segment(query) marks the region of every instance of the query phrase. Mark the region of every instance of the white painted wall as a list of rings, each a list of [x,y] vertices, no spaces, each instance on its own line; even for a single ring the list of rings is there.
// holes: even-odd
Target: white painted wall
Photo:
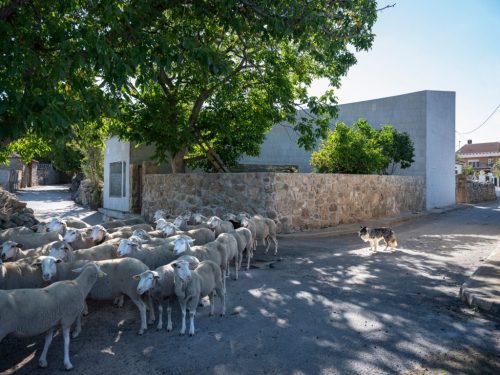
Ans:
[[[103,207],[106,209],[111,209],[126,212],[130,211],[129,202],[130,191],[131,187],[129,182],[130,180],[129,176],[130,170],[130,144],[127,142],[121,142],[118,137],[113,137],[105,141],[106,146],[104,156],[104,186]],[[125,197],[110,197],[109,190],[109,164],[115,162],[119,162],[123,160],[126,164],[125,172],[126,174],[125,178],[127,182],[126,187],[126,192]]]
[[[426,141],[426,182],[427,180],[426,203],[427,209],[455,204],[455,176],[454,172],[455,156],[455,92],[430,91],[426,91],[426,129],[427,134]]]

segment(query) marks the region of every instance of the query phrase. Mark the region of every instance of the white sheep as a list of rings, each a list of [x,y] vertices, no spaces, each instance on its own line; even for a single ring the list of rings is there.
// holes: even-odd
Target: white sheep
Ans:
[[[48,230],[47,223],[43,222],[41,222],[39,223],[34,225],[30,228],[36,233],[46,233]]]
[[[68,216],[70,217],[65,217],[64,220],[67,226],[67,227],[71,228],[82,229],[87,229],[91,226],[82,220],[76,217]]]
[[[167,238],[177,235],[182,234],[186,235],[194,239],[197,245],[201,245],[215,240],[215,235],[213,231],[207,228],[199,228],[186,231],[180,231],[173,223],[168,223],[163,226],[162,230],[164,234]]]
[[[42,277],[42,274],[39,269],[28,262],[19,261],[3,263],[0,259],[0,288],[5,290],[10,289],[33,288],[42,288],[45,284]]]
[[[6,239],[20,244],[22,248],[27,249],[34,249],[42,246],[49,243],[62,240],[62,238],[60,234],[56,232],[40,233],[34,233],[30,231],[30,233],[13,233],[10,237]]]
[[[17,261],[22,260],[27,261],[31,261],[35,258],[48,252],[50,248],[54,245],[61,243],[63,241],[55,241],[37,248],[33,249],[22,250],[22,245],[16,242],[12,241],[7,241],[2,244],[2,249],[0,257],[3,261]]]
[[[57,243],[53,244],[49,249],[49,255],[62,259],[65,261],[72,262],[78,260],[88,260],[93,261],[111,259],[117,258],[116,251],[120,240],[116,239],[92,247],[87,249],[73,250],[71,246],[65,242]]]
[[[189,335],[193,336],[195,332],[194,322],[194,318],[198,304],[200,299],[208,295],[210,299],[210,315],[214,315],[214,295],[217,294],[221,300],[222,307],[221,312],[221,316],[225,315],[225,290],[223,284],[223,277],[219,265],[209,260],[202,261],[194,271],[190,270],[190,263],[186,260],[179,260],[172,263],[174,270],[174,276],[175,294],[177,295],[181,309],[182,317],[180,335],[185,334],[186,328],[186,307],[190,311],[190,324]]]
[[[222,233],[230,233],[228,232],[234,231],[234,227],[232,223],[229,221],[225,221],[221,219],[217,216],[212,216],[207,222],[208,227],[214,231],[215,232],[215,236],[217,237]]]
[[[159,209],[155,211],[153,218],[154,222],[155,222],[161,218],[166,219],[170,216],[170,211],[166,209]]]
[[[195,225],[189,225],[188,222],[190,220],[191,216],[189,214],[189,217],[183,216],[182,215],[177,217],[176,218],[173,222],[174,225],[181,230],[184,231],[201,228],[208,228],[210,229],[207,223],[203,222],[200,223]]]
[[[96,242],[90,237],[84,237],[83,233],[85,233],[80,229],[68,228],[63,238],[63,240],[70,244],[74,250],[86,249],[95,246]]]
[[[263,240],[263,245],[267,245],[265,252],[266,254],[268,251],[272,240],[275,244],[274,255],[277,255],[278,249],[278,242],[276,237],[277,227],[275,222],[271,219],[263,217],[259,215],[256,215],[249,219],[242,215],[241,219],[242,226],[248,228],[252,233],[254,240],[254,250],[256,247],[256,240]]]
[[[153,301],[158,305],[158,317],[157,330],[161,330],[163,326],[163,301],[167,300],[167,330],[169,333],[172,329],[171,310],[171,302],[175,296],[174,283],[174,272],[173,267],[169,264],[159,267],[154,270],[148,270],[134,276],[135,279],[140,281],[137,286],[137,292],[140,296],[147,292],[148,292]],[[175,261],[185,260],[190,263],[190,268],[194,270],[200,263],[197,258],[190,256],[182,256]]]
[[[71,326],[81,315],[84,308],[85,297],[99,277],[105,275],[96,264],[91,263],[76,271],[81,273],[73,282],[62,281],[54,283],[42,289],[19,289],[8,291],[0,291],[0,342],[8,334],[18,337],[33,336],[46,332],[45,344],[39,359],[39,367],[47,367],[47,352],[52,341],[54,329],[57,325],[61,325],[64,342],[64,368],[70,371],[73,367],[69,355],[69,347],[70,339],[69,334]]]
[[[206,260],[211,260],[220,266],[224,277],[228,271],[229,266],[229,262],[237,256],[238,252],[236,239],[231,235],[223,234],[216,239],[216,240],[203,245],[190,247],[195,241],[187,236],[183,236],[175,240],[173,251],[175,256],[188,255],[196,257],[201,261]],[[225,289],[225,276],[223,279],[224,291]],[[237,265],[235,268],[237,279]]]
[[[137,224],[122,226],[124,227],[118,227],[107,229],[107,233],[113,234],[117,232],[130,233],[131,233],[135,230],[140,229],[142,229],[149,232],[153,230],[153,228],[151,225],[144,223],[137,223]]]
[[[246,249],[247,256],[247,265],[246,269],[249,270],[250,266],[250,260],[253,255],[253,239],[251,231],[247,228],[241,227],[232,232],[229,233],[234,236],[237,241],[238,245],[238,269],[241,269],[241,266],[243,258],[243,254]]]
[[[6,241],[11,240],[14,235],[30,234],[33,234],[33,231],[29,228],[22,226],[20,227],[10,228],[2,230],[0,230],[0,242],[3,242],[2,243]]]
[[[48,232],[55,232],[61,234],[63,237],[66,231],[67,227],[67,226],[66,222],[62,219],[57,217],[53,217],[48,223],[47,226]]]
[[[147,266],[138,260],[133,258],[124,258],[122,259],[113,259],[103,260],[95,262],[108,276],[107,280],[98,281],[89,292],[88,297],[95,300],[111,300],[119,298],[123,295],[127,295],[137,307],[139,311],[141,319],[141,327],[138,333],[142,335],[147,328],[146,315],[146,306],[143,300],[136,292],[138,283],[134,276],[148,270]],[[59,259],[51,256],[47,256],[36,259],[41,266],[44,280],[69,280],[74,278],[71,270],[77,265],[81,265],[82,262],[70,263],[59,263]],[[150,320],[154,322],[154,309],[150,310]]]
[[[132,237],[128,239],[122,239],[116,251],[117,257],[130,257],[135,258],[141,261],[149,267],[149,269],[155,269],[160,266],[167,264],[176,259],[178,256],[173,254],[170,248],[172,248],[174,242],[177,238],[172,238],[171,241],[159,246],[151,247],[144,247],[138,238]]]

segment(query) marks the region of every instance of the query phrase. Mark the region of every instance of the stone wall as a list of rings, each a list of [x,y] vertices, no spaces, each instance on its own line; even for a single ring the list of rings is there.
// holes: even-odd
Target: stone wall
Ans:
[[[497,199],[494,184],[487,182],[486,183],[475,181],[469,180],[463,175],[458,175],[456,178],[456,199],[457,203],[476,203],[489,201],[493,201]]]
[[[38,223],[34,216],[33,210],[26,207],[27,204],[18,200],[16,196],[0,188],[0,229],[5,229],[20,226],[25,226],[30,227]]]
[[[401,212],[425,209],[425,178],[421,176],[393,176],[361,175],[288,173],[265,173],[190,174],[144,175],[142,214],[148,218],[152,217],[156,209],[166,208],[177,214],[185,210],[200,211],[206,216],[223,214],[226,210],[234,212],[246,211],[252,214],[259,213],[272,218],[279,222],[283,232],[317,229],[345,223],[359,222],[371,218],[397,214]]]

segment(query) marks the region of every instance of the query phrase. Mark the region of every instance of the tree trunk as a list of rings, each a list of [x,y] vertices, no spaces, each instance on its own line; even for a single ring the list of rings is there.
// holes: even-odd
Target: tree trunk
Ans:
[[[187,152],[187,149],[188,148],[184,147],[176,153],[171,155],[170,159],[171,165],[172,173],[185,173],[185,162],[184,158]]]

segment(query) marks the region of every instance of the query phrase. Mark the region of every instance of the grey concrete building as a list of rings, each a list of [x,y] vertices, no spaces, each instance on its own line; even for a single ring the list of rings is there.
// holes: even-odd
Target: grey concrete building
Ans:
[[[360,118],[365,118],[372,126],[379,127],[384,124],[392,124],[397,130],[408,132],[415,146],[415,161],[410,168],[402,170],[396,170],[395,174],[403,175],[426,176],[426,207],[430,208],[449,205],[455,202],[454,152],[455,136],[455,92],[433,91],[426,90],[418,92],[384,98],[339,105],[339,114],[337,119],[331,123],[333,128],[335,121],[344,121],[348,126]],[[242,164],[272,164],[276,165],[287,164],[297,165],[299,172],[313,172],[309,162],[312,153],[297,147],[297,136],[286,123],[276,126],[268,134],[261,148],[261,153],[259,157],[245,157],[240,160]]]
[[[431,208],[449,205],[455,202],[454,146],[455,142],[455,92],[433,91],[428,90],[407,94],[340,105],[338,119],[332,122],[332,128],[337,120],[344,121],[348,126],[360,118],[366,118],[372,126],[378,127],[384,124],[392,124],[397,130],[408,132],[415,146],[415,162],[409,169],[395,171],[400,175],[425,176],[426,182],[426,207]],[[138,211],[140,204],[143,175],[149,173],[170,173],[169,165],[156,166],[150,159],[155,151],[151,146],[135,147],[114,137],[106,142],[104,181],[104,208],[125,212]],[[286,123],[275,126],[268,134],[261,148],[260,157],[243,157],[239,162],[248,164],[296,165],[301,173],[313,172],[309,162],[311,153],[297,146],[297,136]]]

